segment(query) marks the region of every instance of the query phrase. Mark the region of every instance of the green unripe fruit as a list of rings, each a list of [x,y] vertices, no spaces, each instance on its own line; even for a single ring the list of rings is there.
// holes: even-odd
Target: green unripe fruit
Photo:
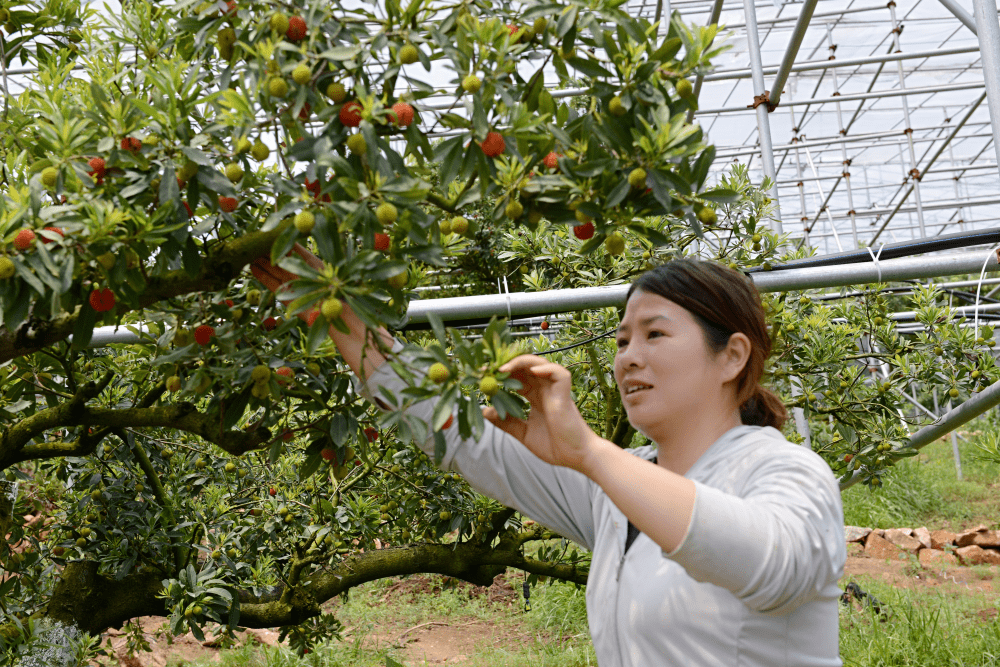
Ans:
[[[440,232],[442,236],[449,235],[452,231],[452,225],[450,219],[445,219],[440,222],[439,225]]]
[[[224,469],[226,473],[232,473],[236,471],[236,466],[233,462],[229,462],[225,465]]]
[[[628,181],[631,187],[636,189],[645,187],[646,185],[647,174],[645,170],[641,168],[636,168],[631,171],[628,177]]]
[[[759,233],[755,233],[752,237],[752,239],[751,239],[753,243],[759,243],[762,239],[762,235]]]
[[[313,213],[307,210],[303,210],[296,214],[293,222],[297,230],[302,234],[309,234],[315,226],[315,217]]]
[[[216,560],[220,559],[222,557],[222,553],[221,550],[216,549],[211,553],[211,557]]]
[[[270,18],[269,22],[272,31],[276,32],[283,35],[287,32],[289,25],[289,19],[281,12],[275,12]]]
[[[244,171],[240,165],[236,163],[228,163],[225,169],[225,173],[227,177],[231,182],[236,183],[240,181],[244,175]]]
[[[231,559],[235,559],[238,555],[237,549],[231,548],[226,551],[227,556]]]
[[[246,297],[247,303],[252,306],[256,306],[259,305],[262,296],[260,291],[256,289],[251,289],[253,290],[248,291]]]
[[[92,500],[96,502],[101,500],[102,499],[102,495],[101,491],[97,490],[95,490],[91,492],[91,496]]]
[[[268,146],[258,139],[253,145],[250,151],[253,158],[257,161],[264,161],[269,157],[270,153]]]
[[[481,80],[474,74],[470,74],[463,78],[461,85],[464,91],[471,94],[477,92],[481,86]]]
[[[235,151],[236,154],[242,154],[247,152],[251,150],[252,144],[248,138],[242,137],[236,142]]]
[[[703,207],[697,214],[697,218],[702,224],[709,225],[713,225],[717,223],[717,215],[713,209],[708,207]]]
[[[80,548],[82,548],[86,546],[88,541],[84,538],[78,538],[76,541],[76,546]]]
[[[288,84],[282,78],[274,77],[268,82],[268,92],[272,97],[283,98],[288,94]]]
[[[505,208],[505,213],[508,218],[512,220],[515,220],[523,214],[523,205],[517,201],[510,201]]]
[[[326,89],[326,95],[335,103],[342,103],[346,97],[346,88],[341,82],[331,82]]]
[[[334,320],[340,316],[343,308],[342,302],[336,298],[332,298],[324,301],[321,307],[321,313],[326,320]]]
[[[620,97],[616,95],[610,100],[608,108],[610,113],[615,116],[621,116],[628,112],[627,111]]]
[[[490,374],[481,379],[479,386],[480,391],[486,396],[491,397],[495,395],[500,390],[500,385],[496,378]]]
[[[193,611],[194,615],[198,615],[202,614],[203,610],[203,609],[200,605],[196,605],[193,609]]]
[[[439,362],[435,363],[429,368],[428,375],[435,383],[440,384],[448,380],[450,376],[450,372],[446,366],[442,363]]]
[[[255,383],[251,390],[252,397],[262,401],[268,399],[270,396],[270,386],[266,383]]]
[[[592,222],[592,218],[588,215],[582,211],[578,210],[574,212],[575,219],[581,224],[586,224]]]
[[[451,513],[448,511],[442,511],[439,513],[439,517],[441,521],[447,521],[451,519]]]
[[[403,64],[413,64],[419,60],[419,52],[416,46],[411,44],[407,44],[400,49],[399,54],[399,61]]]
[[[545,32],[547,28],[548,20],[544,17],[538,17],[534,22],[532,28],[535,34],[539,35]]]
[[[198,458],[195,463],[195,467],[198,469],[203,469],[207,467],[207,463],[204,459]]]
[[[294,515],[290,514],[287,514],[283,520],[285,524],[290,523],[294,521]]]
[[[351,153],[362,155],[367,152],[367,144],[363,135],[359,133],[360,134],[355,134],[348,137],[346,144]]]
[[[168,391],[173,392],[178,392],[181,388],[182,382],[180,376],[175,375],[168,378],[165,384]]]
[[[675,89],[678,95],[682,98],[688,98],[692,96],[694,91],[693,86],[689,80],[685,79],[681,79],[675,84]]]
[[[409,278],[408,271],[404,270],[404,271],[388,278],[389,285],[395,289],[402,289],[407,285]]]
[[[218,34],[218,43],[220,47],[232,47],[236,41],[236,34],[234,29],[230,27],[227,27],[220,30]]]
[[[451,219],[451,231],[460,235],[464,235],[468,231],[469,223],[467,219],[461,216],[457,216]]]
[[[625,248],[625,241],[623,237],[616,232],[614,232],[606,238],[604,242],[607,251],[610,255],[615,256],[622,254]]]
[[[15,272],[15,266],[12,260],[6,257],[0,257],[0,280],[7,280],[14,276]]]
[[[948,393],[951,398],[957,398],[959,395],[959,390],[954,387],[950,389]]]
[[[560,54],[563,59],[566,60],[574,59],[576,56],[576,50],[573,46],[565,49],[561,50]]]
[[[383,226],[389,226],[395,223],[398,217],[398,212],[395,206],[388,202],[384,202],[377,207],[376,212],[376,216],[379,222]]]
[[[300,85],[304,85],[308,83],[313,75],[308,65],[303,63],[296,66],[292,73],[292,77],[295,82]]]
[[[42,183],[45,187],[50,189],[55,187],[58,177],[58,170],[53,167],[47,167],[41,171],[41,179]]]

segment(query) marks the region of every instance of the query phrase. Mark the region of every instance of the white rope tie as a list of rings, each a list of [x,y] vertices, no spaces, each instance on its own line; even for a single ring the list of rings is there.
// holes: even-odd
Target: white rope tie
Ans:
[[[886,244],[882,243],[877,254],[873,253],[871,247],[865,247],[871,257],[874,264],[875,264],[877,271],[877,282],[880,283],[882,282],[881,266],[879,260],[881,253]]]
[[[506,276],[503,276],[503,291],[501,291],[500,282],[499,277],[497,280],[498,288],[498,292],[505,295],[508,314],[508,320],[512,319],[511,303],[511,299],[510,295]]]
[[[986,267],[990,259],[997,251],[1000,246],[996,246],[988,252],[983,264],[979,280],[977,286],[976,299],[974,309],[974,336],[977,340],[979,337],[978,324],[979,316],[980,296],[981,288],[985,273]]]

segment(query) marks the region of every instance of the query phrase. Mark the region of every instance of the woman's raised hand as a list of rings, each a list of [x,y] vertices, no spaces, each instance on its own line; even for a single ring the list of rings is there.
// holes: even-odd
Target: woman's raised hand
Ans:
[[[266,256],[258,258],[251,263],[251,270],[254,276],[266,287],[273,292],[278,293],[282,285],[299,278],[299,276],[272,264]],[[298,255],[308,264],[317,270],[321,270],[324,265],[321,259],[298,243],[293,246],[292,251]]]
[[[572,378],[570,372],[562,366],[535,355],[520,355],[503,366],[499,370],[510,374],[525,386],[518,392],[529,401],[530,409],[527,421],[511,418],[500,421],[494,408],[484,408],[483,413],[485,418],[520,441],[537,456],[546,462],[582,471],[586,457],[599,439],[583,418],[572,398]]]

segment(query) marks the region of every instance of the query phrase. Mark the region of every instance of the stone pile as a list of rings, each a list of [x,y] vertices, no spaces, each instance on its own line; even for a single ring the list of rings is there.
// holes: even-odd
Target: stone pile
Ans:
[[[983,524],[974,529],[959,533],[942,530],[930,531],[925,527],[918,528],[874,529],[845,525],[845,537],[849,547],[853,542],[863,546],[863,554],[869,558],[894,559],[905,558],[907,554],[916,555],[922,565],[927,566],[946,564],[977,565],[981,564],[1000,565],[1000,530],[989,530]],[[852,550],[860,550],[858,546]]]

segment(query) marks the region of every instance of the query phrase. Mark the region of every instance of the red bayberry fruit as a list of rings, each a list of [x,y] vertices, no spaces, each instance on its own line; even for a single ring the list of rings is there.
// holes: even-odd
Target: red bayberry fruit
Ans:
[[[208,345],[213,337],[215,336],[215,328],[209,325],[200,325],[195,329],[194,334],[195,341],[202,346]]]
[[[312,181],[306,177],[305,182],[305,188],[315,197],[319,195],[321,187],[321,185],[318,179],[316,181]]]
[[[113,309],[115,305],[115,297],[113,291],[107,287],[103,289],[96,289],[92,291],[89,297],[89,302],[92,308],[98,312],[105,312]]]
[[[284,430],[286,431],[283,431],[282,436],[283,441],[287,442],[293,439],[294,435],[292,431],[288,430]]]
[[[592,222],[588,222],[580,225],[573,226],[573,232],[576,237],[581,240],[587,240],[593,237],[595,230],[594,224]]]
[[[446,422],[442,425],[442,430],[448,429],[452,424],[453,422],[453,415],[450,415]]]
[[[509,35],[512,36],[516,34],[518,30],[519,29],[517,25],[513,24],[507,24],[506,27],[507,27],[509,31]]]
[[[187,201],[182,201],[182,203],[187,212],[188,217],[189,219],[193,217],[193,211]]]
[[[142,141],[133,137],[126,137],[122,139],[120,144],[121,150],[124,150],[136,153],[140,151],[142,147]]]
[[[550,326],[548,321],[543,321],[540,326],[542,330],[547,330]]]
[[[374,246],[376,250],[384,253],[388,252],[391,245],[391,240],[389,236],[383,233],[376,233],[374,239]]]
[[[335,451],[331,448],[323,448],[320,453],[321,456],[324,460],[329,462],[334,460],[336,456]]]
[[[288,25],[289,26],[286,32],[286,37],[293,41],[300,41],[306,36],[307,30],[307,25],[304,19],[298,16],[293,16],[289,18]]]
[[[218,203],[221,210],[228,213],[235,211],[238,206],[238,202],[236,198],[232,197],[220,196],[218,198]]]
[[[410,104],[403,102],[398,102],[392,106],[392,114],[394,118],[394,123],[402,127],[406,127],[410,125],[414,118],[414,109]]]
[[[89,302],[91,306],[95,311],[100,312],[102,311],[101,305],[100,290],[96,289],[91,292],[89,298]]]
[[[488,157],[496,157],[500,155],[504,152],[506,147],[504,138],[499,132],[490,131],[480,146],[481,148]]]
[[[298,118],[304,121],[308,120],[311,114],[311,106],[307,101],[299,111]],[[296,143],[297,143],[303,139],[301,137]]]
[[[225,302],[226,306],[230,307],[231,308],[235,305],[234,301],[230,299],[226,299]]]
[[[282,366],[275,370],[276,378],[275,378],[279,385],[287,385],[294,378],[294,372],[289,366]]]
[[[379,433],[377,429],[372,427],[368,427],[363,430],[369,442],[374,442],[378,437]]]
[[[99,157],[89,159],[88,164],[90,168],[89,175],[98,179],[103,178],[106,168],[106,164],[104,159]]]
[[[273,317],[269,317],[262,321],[262,327],[267,331],[271,331],[275,329],[277,325],[277,320]]]
[[[269,495],[272,497],[276,496],[276,492],[277,493],[275,488],[271,487],[268,491]]]
[[[339,114],[339,119],[342,124],[349,127],[355,127],[360,126],[362,105],[356,101],[351,101],[344,104],[341,108]]]
[[[560,154],[554,152],[550,152],[543,158],[543,162],[544,166],[550,169],[555,169],[558,165],[557,161]]]
[[[32,246],[36,238],[35,232],[29,229],[22,229],[17,234],[14,240],[14,246],[19,250],[26,250]]]
[[[235,13],[237,8],[237,4],[234,0],[228,0],[227,5],[226,15],[230,15]]]
[[[59,235],[60,237],[64,237],[65,235],[64,231],[60,228],[51,226],[43,228],[43,231],[51,232],[51,233]],[[41,235],[41,239],[43,244],[47,244],[51,242],[51,239],[45,237],[45,235]]]

